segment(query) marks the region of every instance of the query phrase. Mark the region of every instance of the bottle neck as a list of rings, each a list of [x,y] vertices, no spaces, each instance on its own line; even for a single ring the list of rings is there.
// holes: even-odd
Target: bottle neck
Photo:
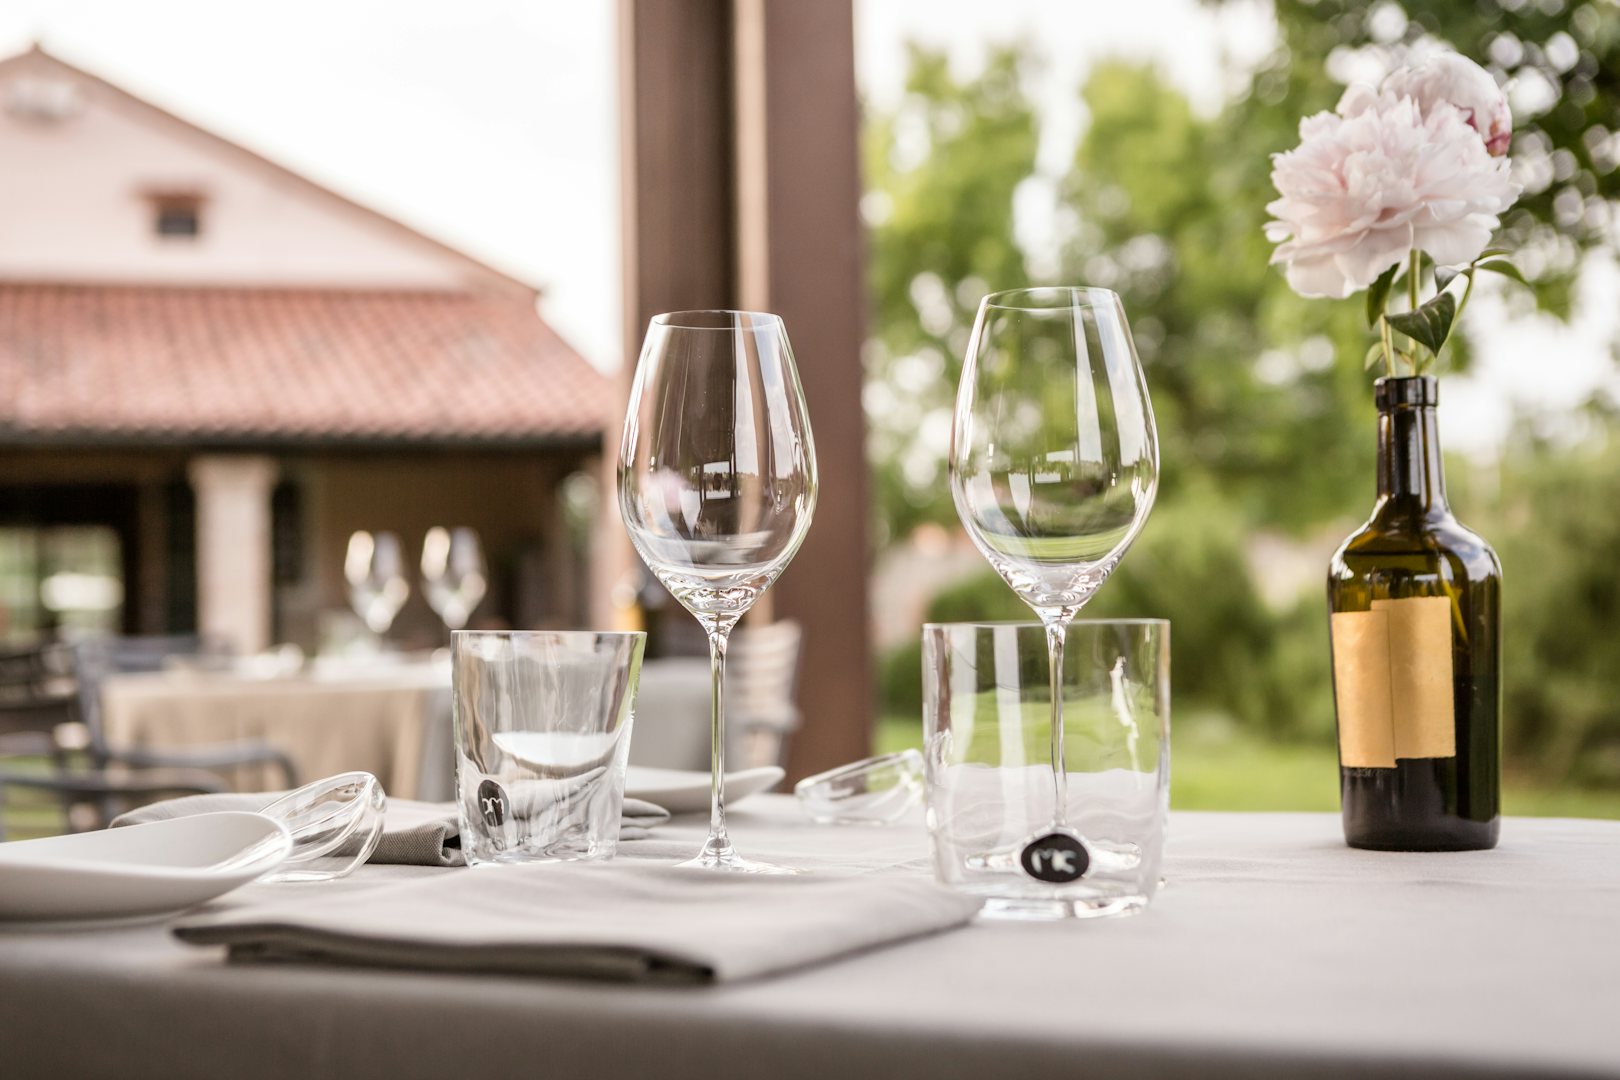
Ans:
[[[1380,410],[1378,421],[1378,495],[1381,502],[1392,502],[1411,509],[1426,511],[1448,509],[1435,406],[1396,404]]]

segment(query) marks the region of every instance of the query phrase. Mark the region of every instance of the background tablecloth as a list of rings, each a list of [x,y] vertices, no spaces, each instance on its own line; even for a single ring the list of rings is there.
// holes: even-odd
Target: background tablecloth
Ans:
[[[107,738],[113,746],[144,748],[177,747],[257,739],[282,749],[299,769],[301,782],[356,769],[376,775],[391,795],[437,801],[453,797],[449,670],[429,665],[402,665],[396,670],[365,677],[323,678],[306,675],[258,680],[227,674],[203,672],[144,673],[109,677],[102,689],[102,712]],[[236,791],[255,791],[286,786],[278,770],[267,766],[249,766],[226,771]]]

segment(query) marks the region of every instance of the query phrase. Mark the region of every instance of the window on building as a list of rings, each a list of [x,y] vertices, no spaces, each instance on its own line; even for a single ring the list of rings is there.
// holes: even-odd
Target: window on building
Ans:
[[[153,225],[155,234],[162,239],[194,239],[201,235],[201,199],[194,197],[163,196],[154,200],[154,212]]]
[[[115,530],[98,526],[57,526],[53,527],[0,527],[0,640],[25,640],[57,633],[116,633],[120,627],[124,593],[120,542]]]

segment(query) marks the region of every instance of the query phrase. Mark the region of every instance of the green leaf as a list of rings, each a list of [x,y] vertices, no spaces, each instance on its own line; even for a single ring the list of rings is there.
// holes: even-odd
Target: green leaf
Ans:
[[[1478,263],[1476,268],[1503,275],[1528,287],[1529,283],[1518,268],[1511,263],[1500,259]]]
[[[1369,349],[1364,359],[1363,370],[1370,370],[1383,360],[1383,343],[1380,341],[1374,343]]]
[[[1459,276],[1469,272],[1468,270],[1463,270],[1452,267],[1436,266],[1434,276],[1437,290],[1443,291],[1447,286]]]
[[[1456,314],[1456,301],[1449,292],[1441,292],[1428,302],[1413,311],[1385,316],[1391,327],[1425,346],[1434,354],[1438,354],[1449,333]]]
[[[1392,265],[1368,287],[1366,303],[1366,314],[1368,326],[1375,327],[1382,316],[1397,273],[1401,264],[1397,263]]]

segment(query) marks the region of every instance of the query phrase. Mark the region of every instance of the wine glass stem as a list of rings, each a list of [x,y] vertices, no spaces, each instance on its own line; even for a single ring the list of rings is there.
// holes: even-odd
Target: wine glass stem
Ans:
[[[1050,749],[1054,797],[1053,826],[1060,828],[1067,828],[1067,781],[1065,757],[1065,737],[1063,715],[1063,664],[1066,624],[1062,622],[1051,622],[1045,626],[1049,656],[1050,722]]]
[[[708,631],[711,671],[711,824],[709,838],[705,846],[705,852],[718,855],[729,851],[731,847],[726,828],[724,786],[725,755],[724,670],[730,626],[716,626]]]

